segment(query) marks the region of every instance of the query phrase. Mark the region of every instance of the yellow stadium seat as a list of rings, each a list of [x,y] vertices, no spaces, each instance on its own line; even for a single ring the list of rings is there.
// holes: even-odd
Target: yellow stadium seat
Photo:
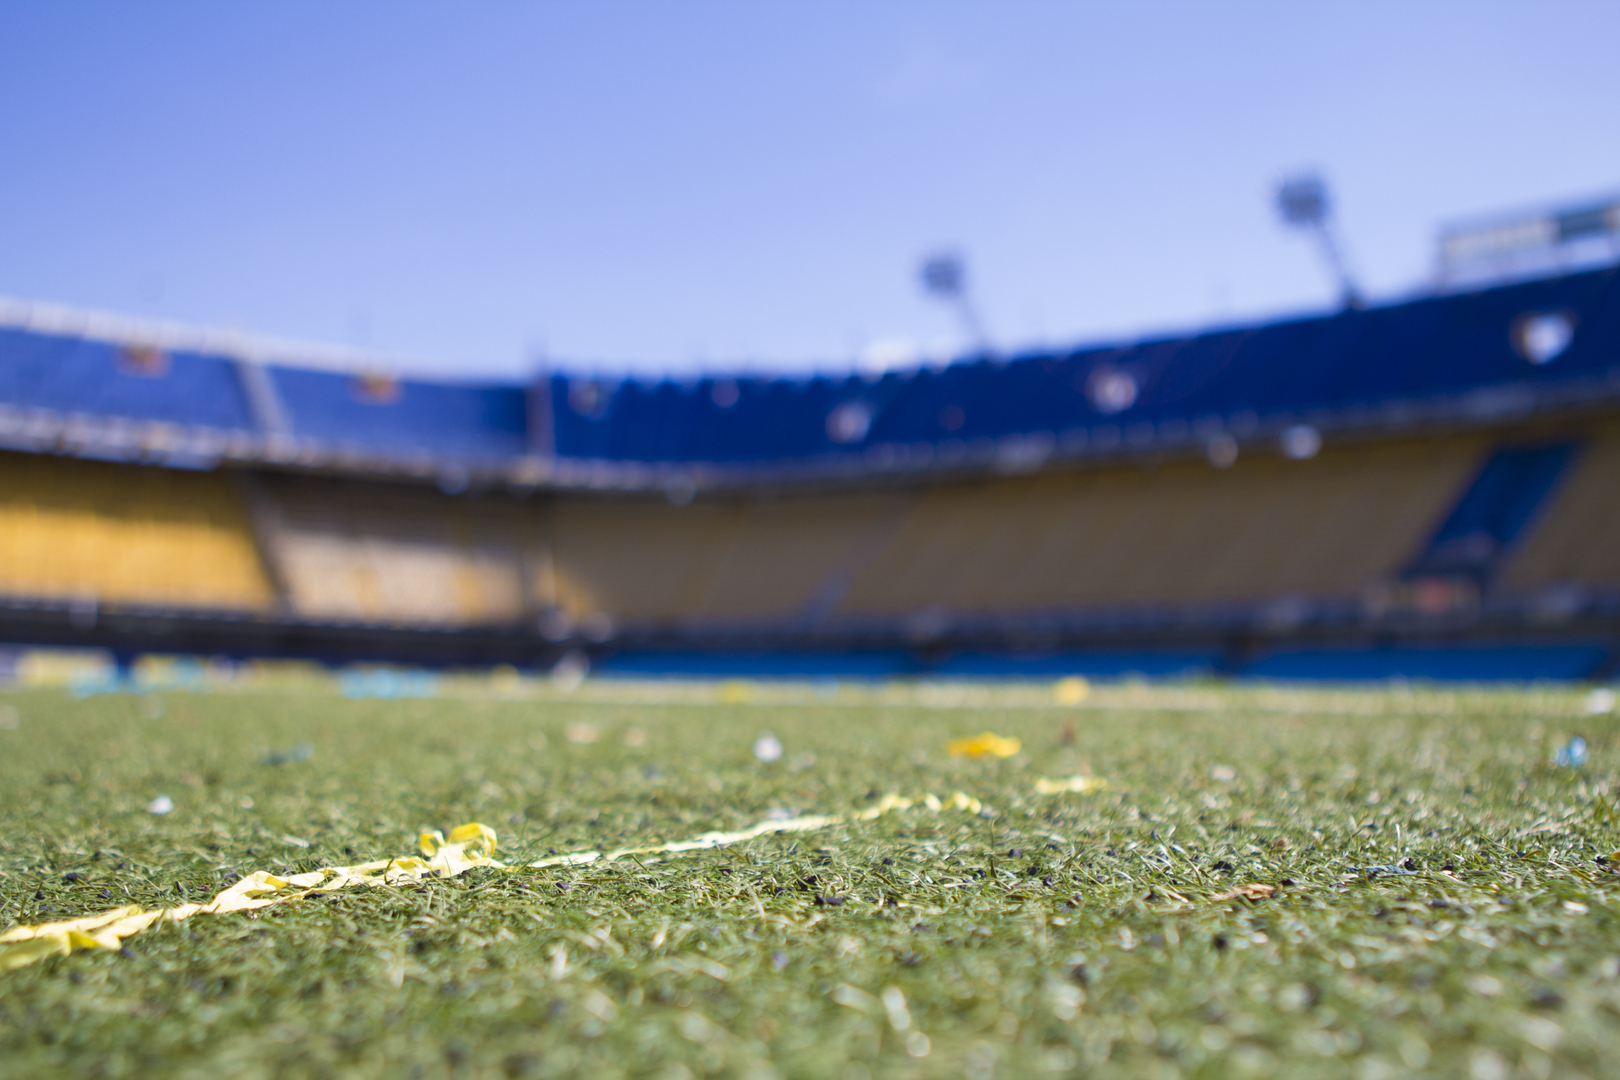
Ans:
[[[36,455],[0,453],[0,593],[16,597],[96,600],[100,603],[226,609],[261,609],[273,604],[274,595],[241,503],[229,480],[221,475],[91,462]]]

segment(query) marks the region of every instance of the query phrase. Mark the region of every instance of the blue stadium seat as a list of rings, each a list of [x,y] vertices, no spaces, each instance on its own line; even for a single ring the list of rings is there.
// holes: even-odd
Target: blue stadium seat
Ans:
[[[371,390],[355,376],[277,366],[269,369],[293,433],[355,450],[396,454],[421,453],[458,459],[497,460],[524,454],[527,447],[527,395],[521,387],[493,385],[470,385],[384,380]]]
[[[738,403],[722,409],[712,401],[712,382],[647,386],[629,382],[580,398],[577,381],[558,374],[550,382],[557,452],[560,456],[644,461],[775,462],[864,453],[873,446],[981,440],[1111,425],[1121,428],[1249,413],[1260,419],[1298,415],[1317,410],[1449,397],[1482,387],[1556,385],[1620,370],[1620,294],[1615,270],[1609,269],[1467,294],[1427,298],[1393,306],[1069,353],[962,361],[943,370],[885,374],[880,378],[744,381]],[[1521,318],[1541,312],[1563,312],[1573,319],[1575,336],[1564,354],[1535,365],[1515,349],[1514,334]],[[834,408],[854,401],[869,411],[871,423],[862,436],[838,443],[829,436],[827,421]],[[1110,412],[1092,394],[1094,380],[1107,372],[1123,373],[1135,387],[1134,400]]]
[[[769,464],[857,458],[876,447],[955,442],[983,447],[989,439],[1110,427],[1118,434],[1211,417],[1281,419],[1320,410],[1453,397],[1479,388],[1554,386],[1620,373],[1620,286],[1615,268],[1370,309],[1133,343],[995,359],[978,357],[937,369],[835,378],[737,378],[720,394],[715,378],[654,382],[597,380],[559,373],[547,377],[550,438],[559,457],[659,463]],[[255,427],[233,359],[181,351],[160,355],[68,335],[0,328],[0,405],[246,431]],[[275,366],[269,370],[294,434],[361,453],[489,460],[530,451],[527,387],[404,380],[378,387],[344,374]],[[1563,353],[1538,364],[1523,355],[1514,338],[1526,318],[1552,313],[1569,320],[1574,336]],[[837,409],[860,410],[868,421],[833,431],[828,420]],[[1124,395],[1098,396],[1099,379]]]
[[[189,352],[126,348],[89,339],[0,328],[0,403],[18,407],[178,425],[247,430],[254,426],[232,361]]]

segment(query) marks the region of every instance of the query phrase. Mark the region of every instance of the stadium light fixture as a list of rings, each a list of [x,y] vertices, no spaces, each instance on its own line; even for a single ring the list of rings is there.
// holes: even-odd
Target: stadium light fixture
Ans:
[[[1315,173],[1306,173],[1284,180],[1275,191],[1275,203],[1283,224],[1313,234],[1332,275],[1340,286],[1342,302],[1346,308],[1360,308],[1363,304],[1362,296],[1349,271],[1331,225],[1331,203],[1325,181]]]
[[[953,307],[961,320],[968,338],[981,353],[991,353],[989,341],[968,294],[965,261],[961,254],[954,252],[938,252],[926,258],[920,269],[920,280],[926,292]]]

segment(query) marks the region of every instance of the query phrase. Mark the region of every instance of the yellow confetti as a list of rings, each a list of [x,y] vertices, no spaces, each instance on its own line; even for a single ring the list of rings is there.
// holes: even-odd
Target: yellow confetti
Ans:
[[[1007,759],[1020,751],[1022,742],[1017,738],[999,736],[993,733],[986,732],[976,736],[951,740],[946,749],[951,756],[964,756],[976,759],[991,756]]]
[[[753,683],[743,680],[727,680],[718,686],[718,698],[721,703],[730,704],[742,704],[753,700],[755,695]]]
[[[1035,789],[1037,793],[1044,795],[1067,793],[1088,794],[1109,789],[1111,785],[1106,779],[1088,775],[1076,775],[1065,779],[1056,779],[1040,778],[1035,781]]]
[[[1090,684],[1084,677],[1074,676],[1059,680],[1053,686],[1052,694],[1054,703],[1066,706],[1080,705],[1090,693]]]
[[[974,814],[982,813],[983,807],[979,800],[973,798],[958,790],[951,795],[948,800],[943,801],[931,793],[926,794],[921,801],[923,806],[928,810],[936,813],[948,809],[962,809]]]

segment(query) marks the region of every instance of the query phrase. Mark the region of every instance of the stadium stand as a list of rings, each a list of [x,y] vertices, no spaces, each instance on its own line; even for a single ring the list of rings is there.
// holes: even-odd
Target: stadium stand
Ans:
[[[324,478],[284,477],[264,485],[275,519],[266,524],[292,609],[304,617],[368,623],[479,625],[518,622],[530,607],[524,575],[524,524],[505,502],[453,498],[435,490],[386,485],[362,485]]]
[[[1501,569],[1500,584],[1511,593],[1536,593],[1555,588],[1620,589],[1620,429],[1611,424],[1598,427],[1567,469],[1568,474],[1542,511],[1542,520]]]
[[[0,452],[0,590],[16,598],[55,598],[77,603],[120,603],[152,607],[258,611],[272,603],[274,593],[262,567],[250,525],[228,480],[220,475],[157,469],[135,469],[94,462]]]
[[[716,381],[649,386],[551,376],[545,385],[553,452],[559,457],[622,462],[735,464],[856,457],[886,446],[892,456],[950,465],[975,452],[994,457],[996,440],[1035,435],[1062,453],[1198,443],[1221,430],[1244,433],[1309,416],[1328,424],[1390,416],[1405,423],[1426,415],[1510,414],[1562,393],[1615,393],[1615,350],[1620,341],[1620,296],[1612,269],[1263,327],[1215,331],[1195,337],[1049,355],[960,363],[939,371],[801,382],[736,380],[736,399],[716,393]],[[1556,357],[1530,353],[1525,321],[1545,316],[1568,320],[1578,332]]]
[[[1475,577],[1480,585],[1536,514],[1564,473],[1576,449],[1574,444],[1562,442],[1549,445],[1500,448],[1489,458],[1415,561],[1406,569],[1406,576],[1457,575]]]
[[[437,460],[504,461],[523,454],[527,447],[527,395],[521,387],[432,384],[374,374],[350,375],[277,366],[268,370],[290,431],[355,455],[391,455]]]
[[[169,351],[137,342],[118,344],[0,327],[0,401],[34,410],[53,410],[66,414],[116,418],[129,422],[163,423],[224,430],[250,428],[251,416],[233,364],[227,358]]]
[[[768,499],[730,498],[675,508],[663,499],[557,502],[551,511],[560,596],[558,605],[577,620],[601,612],[620,625],[696,622],[788,621],[812,616],[837,598],[816,593],[827,584],[835,586],[872,531],[892,516],[895,495],[861,493]]]
[[[161,637],[169,651],[544,665],[583,649],[602,673],[890,678],[1216,673],[1278,677],[1570,678],[1605,674],[1620,658],[1620,277],[1612,267],[1317,317],[865,377],[793,379],[728,376],[650,383],[551,372],[528,385],[440,383],[310,367],[270,350],[151,334],[0,302],[0,639],[136,653]]]
[[[1393,444],[1326,452],[1308,463],[1266,458],[1216,472],[1197,462],[1097,471],[939,488],[922,496],[914,513],[854,583],[840,610],[863,614],[898,614],[932,605],[970,613],[1231,603],[1278,595],[1353,598],[1397,569],[1432,526],[1436,509],[1472,468],[1479,452],[1476,440],[1461,437],[1432,444]]]

